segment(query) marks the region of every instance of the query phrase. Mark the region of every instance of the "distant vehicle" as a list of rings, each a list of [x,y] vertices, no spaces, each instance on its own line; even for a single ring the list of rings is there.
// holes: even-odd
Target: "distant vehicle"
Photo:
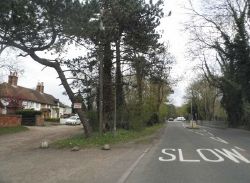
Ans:
[[[65,120],[65,124],[68,125],[80,125],[81,123],[80,118],[79,117],[75,115],[76,116],[72,116],[66,119]]]
[[[174,119],[173,118],[169,118],[168,121],[174,121]]]
[[[174,120],[177,121],[184,121],[187,120],[183,117],[178,117]]]

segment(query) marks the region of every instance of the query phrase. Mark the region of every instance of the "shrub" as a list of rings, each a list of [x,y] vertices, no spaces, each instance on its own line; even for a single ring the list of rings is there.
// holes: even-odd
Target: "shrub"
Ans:
[[[147,126],[153,126],[155,124],[160,122],[159,119],[159,115],[158,117],[157,113],[153,113],[150,118],[147,122]]]
[[[87,114],[87,117],[89,121],[89,125],[90,123],[93,130],[94,131],[98,131],[99,127],[98,113],[95,111],[89,111],[85,114]]]
[[[50,122],[60,122],[60,118],[46,118],[45,121]]]
[[[135,116],[131,119],[130,124],[130,128],[136,131],[139,131],[144,129],[145,125],[143,124],[145,124],[143,120],[140,116]]]
[[[243,119],[242,120],[245,126],[250,130],[250,103],[245,102],[243,108],[244,112]]]
[[[40,111],[36,111],[33,109],[23,109],[25,110],[20,110],[16,112],[18,115],[22,115],[24,117],[33,117],[37,115],[41,115],[43,113]]]
[[[163,105],[160,105],[159,113],[158,118],[159,116],[159,122],[164,122],[166,120],[168,113],[168,106],[165,104],[161,104]],[[170,116],[173,117],[173,116],[174,115]]]

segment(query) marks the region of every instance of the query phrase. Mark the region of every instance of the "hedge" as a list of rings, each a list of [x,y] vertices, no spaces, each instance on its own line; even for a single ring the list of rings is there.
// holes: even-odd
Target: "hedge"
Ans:
[[[21,110],[17,111],[17,114],[22,115],[24,117],[33,117],[37,115],[41,115],[43,113],[40,111],[36,111],[33,109],[23,109],[25,110]]]

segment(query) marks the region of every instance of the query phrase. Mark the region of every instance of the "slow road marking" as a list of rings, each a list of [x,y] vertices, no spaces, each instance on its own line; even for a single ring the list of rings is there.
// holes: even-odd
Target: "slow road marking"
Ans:
[[[250,162],[250,161],[241,154],[236,150],[234,149],[229,150],[222,148],[224,149],[206,149],[202,148],[200,149],[196,149],[196,152],[200,158],[201,159],[186,159],[184,155],[184,153],[181,149],[165,148],[167,149],[162,149],[161,154],[164,155],[159,157],[159,161],[164,162],[170,162],[177,161],[181,162],[198,163],[202,161],[213,163],[217,163],[224,162],[226,158],[227,159],[235,163],[245,163],[249,164]]]

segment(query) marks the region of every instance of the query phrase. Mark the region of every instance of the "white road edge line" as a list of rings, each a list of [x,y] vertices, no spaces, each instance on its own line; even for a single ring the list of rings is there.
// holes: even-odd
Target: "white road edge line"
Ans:
[[[215,135],[209,132],[208,133],[209,135],[213,136]]]
[[[198,132],[194,132],[194,133],[204,136],[204,134]]]
[[[246,151],[246,150],[237,146],[234,146],[235,148],[242,151]]]
[[[150,149],[151,148],[147,148],[139,157],[127,170],[121,177],[117,182],[118,183],[125,183],[130,174],[132,173],[140,161]]]

